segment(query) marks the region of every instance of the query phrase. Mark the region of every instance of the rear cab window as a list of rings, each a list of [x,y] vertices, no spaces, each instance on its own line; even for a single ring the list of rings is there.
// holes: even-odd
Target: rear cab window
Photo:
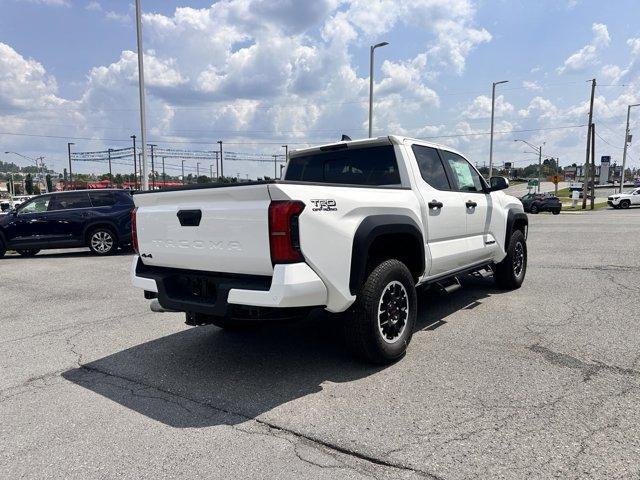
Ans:
[[[432,187],[439,190],[450,190],[451,186],[441,159],[437,149],[430,147],[414,144],[412,150],[416,159],[422,178]]]
[[[354,148],[345,148],[337,150],[315,152],[305,155],[296,156],[290,159],[288,163],[284,180],[318,183],[370,186],[401,186],[401,180],[393,145],[383,145],[370,147]]]

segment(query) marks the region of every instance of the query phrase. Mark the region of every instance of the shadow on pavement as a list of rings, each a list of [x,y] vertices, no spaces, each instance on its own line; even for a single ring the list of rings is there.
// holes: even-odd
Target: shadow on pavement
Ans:
[[[350,356],[342,342],[340,320],[321,311],[315,311],[299,322],[266,326],[257,330],[239,333],[226,332],[213,326],[197,327],[147,342],[113,354],[64,373],[64,378],[146,416],[173,427],[182,428],[241,423],[293,400],[321,391],[323,382],[351,382],[374,374],[386,368],[359,363]],[[472,308],[491,294],[500,292],[493,289],[493,280],[468,279],[463,290],[445,296],[429,291],[420,294],[420,309],[417,330],[433,330],[446,324],[445,318],[464,308]]]
[[[42,250],[36,255],[32,257],[24,257],[16,252],[8,251],[4,258],[9,259],[19,259],[22,261],[35,261],[45,259],[62,259],[87,257],[102,258],[107,258],[110,256],[119,256],[134,255],[129,249],[120,249],[114,254],[103,257],[94,254],[88,249],[58,250]]]

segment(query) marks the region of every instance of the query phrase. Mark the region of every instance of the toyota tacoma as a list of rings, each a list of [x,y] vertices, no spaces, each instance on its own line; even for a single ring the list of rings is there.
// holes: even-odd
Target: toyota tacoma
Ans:
[[[250,323],[300,316],[304,311],[319,307],[340,315],[351,349],[369,362],[389,363],[403,356],[411,339],[417,318],[417,287],[437,284],[448,292],[459,287],[458,276],[470,273],[492,275],[500,288],[519,289],[526,274],[528,219],[519,200],[502,192],[509,184],[504,177],[492,177],[488,183],[462,154],[448,147],[396,135],[371,139],[345,141],[291,152],[281,181],[197,185],[160,191],[136,192],[132,217],[133,241],[136,252],[131,271],[133,285],[142,289],[153,310],[186,312],[186,324],[239,328]]]

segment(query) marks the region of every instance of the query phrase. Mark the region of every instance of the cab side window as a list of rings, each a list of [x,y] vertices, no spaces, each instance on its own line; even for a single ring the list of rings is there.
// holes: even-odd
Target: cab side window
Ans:
[[[443,158],[453,176],[453,185],[455,190],[467,192],[484,192],[484,185],[479,175],[466,159],[452,152],[446,151],[442,151]]]
[[[87,208],[92,206],[88,194],[85,192],[79,192],[77,193],[68,193],[55,195],[52,201],[50,210],[62,210],[82,208]]]
[[[418,145],[412,145],[412,149],[419,167],[422,178],[431,186],[439,190],[451,190],[451,186],[438,151],[434,148]]]

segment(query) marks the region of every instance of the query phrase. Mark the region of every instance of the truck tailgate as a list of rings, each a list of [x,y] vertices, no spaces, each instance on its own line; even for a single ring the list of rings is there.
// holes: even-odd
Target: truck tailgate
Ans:
[[[139,251],[143,262],[147,265],[214,272],[262,275],[272,275],[273,269],[271,262],[268,230],[268,210],[270,198],[267,184],[239,185],[136,194],[134,200],[137,210],[136,216]]]

